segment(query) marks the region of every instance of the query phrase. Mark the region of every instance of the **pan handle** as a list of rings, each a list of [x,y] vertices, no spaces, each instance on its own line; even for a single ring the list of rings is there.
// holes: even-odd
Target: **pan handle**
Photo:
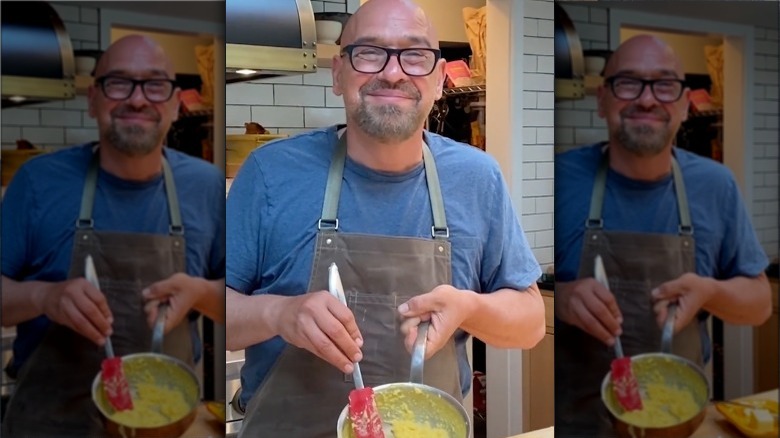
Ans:
[[[167,312],[169,305],[166,303],[162,303],[158,308],[158,314],[153,331],[152,338],[151,351],[155,353],[162,353],[163,338],[164,330],[165,315]]]
[[[412,354],[411,361],[410,382],[421,384],[423,383],[423,374],[426,346],[427,334],[430,323],[430,321],[423,321],[418,326],[418,331],[417,336]]]
[[[666,353],[671,353],[672,347],[672,341],[674,329],[674,323],[675,315],[678,303],[674,302],[669,304],[667,310],[667,315],[666,320],[663,327],[661,343],[661,352]]]

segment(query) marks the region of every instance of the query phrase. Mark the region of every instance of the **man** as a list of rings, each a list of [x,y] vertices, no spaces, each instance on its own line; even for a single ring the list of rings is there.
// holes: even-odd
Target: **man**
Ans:
[[[80,437],[105,435],[100,416],[91,399],[91,385],[105,356],[103,346],[110,335],[116,356],[148,351],[158,302],[168,301],[164,352],[193,365],[197,351],[186,316],[193,310],[223,324],[224,254],[224,178],[215,166],[164,147],[165,136],[178,113],[180,91],[176,86],[173,66],[159,45],[144,36],[127,36],[110,45],[97,64],[94,83],[88,90],[89,114],[97,120],[100,141],[36,157],[18,170],[4,197],[2,213],[2,312],[4,326],[18,326],[11,372],[18,373],[16,388],[3,419],[3,436]],[[86,255],[93,257],[100,285],[99,291],[84,278]]]
[[[409,380],[410,349],[420,320],[430,320],[424,383],[438,387],[460,400],[468,392],[471,376],[466,357],[465,340],[471,334],[498,348],[532,348],[544,335],[543,300],[535,283],[541,273],[520,227],[497,163],[484,152],[423,131],[425,120],[435,100],[441,96],[445,69],[434,30],[421,8],[409,1],[373,0],[363,4],[344,27],[340,54],[333,57],[333,89],[344,98],[347,124],[314,131],[270,143],[252,153],[233,182],[227,202],[227,349],[246,349],[239,405],[246,410],[242,436],[331,437],[351,388],[352,361],[359,361],[366,386]],[[348,308],[327,292],[329,263],[337,264],[347,296]]]
[[[705,322],[710,313],[730,324],[761,325],[771,312],[769,283],[763,272],[768,263],[751,225],[732,174],[722,165],[673,146],[675,135],[687,115],[689,103],[681,62],[667,44],[653,36],[639,35],[624,42],[607,61],[604,84],[598,89],[598,111],[609,127],[609,141],[560,154],[556,158],[556,222],[555,226],[556,308],[556,432],[564,436],[607,436],[613,433],[600,397],[600,384],[610,368],[616,335],[620,338],[626,356],[660,351],[661,328],[666,318],[669,303],[675,303],[673,352],[701,365],[708,362],[711,350]],[[603,257],[610,289],[594,280],[594,256]]]

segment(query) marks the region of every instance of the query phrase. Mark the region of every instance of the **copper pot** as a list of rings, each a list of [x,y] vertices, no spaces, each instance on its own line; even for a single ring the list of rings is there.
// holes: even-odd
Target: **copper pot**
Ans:
[[[665,427],[644,427],[640,425],[632,424],[623,417],[624,411],[614,394],[611,381],[611,371],[604,377],[601,387],[601,398],[609,412],[616,432],[620,438],[688,438],[702,423],[710,397],[710,393],[708,381],[701,367],[686,359],[670,353],[674,316],[677,304],[671,304],[662,335],[661,352],[640,354],[631,357],[632,369],[641,389],[650,382],[684,390],[690,392],[696,405],[697,410],[695,414],[676,423]]]
[[[419,326],[418,335],[412,355],[411,365],[410,382],[391,383],[374,387],[375,398],[386,436],[391,436],[387,432],[392,426],[394,420],[410,421],[446,431],[451,438],[471,438],[471,420],[462,404],[449,394],[437,388],[422,383],[425,343],[429,322],[424,322]],[[349,405],[343,408],[337,422],[337,438],[353,438],[352,426],[349,417]]]
[[[92,386],[92,399],[105,421],[105,428],[108,436],[119,438],[175,438],[180,436],[188,429],[195,419],[201,397],[199,380],[191,367],[178,359],[161,353],[162,346],[164,318],[167,308],[165,304],[160,307],[152,338],[152,352],[137,353],[122,356],[123,369],[132,393],[140,383],[152,384],[156,387],[178,392],[182,396],[187,409],[164,424],[147,427],[141,427],[131,424],[124,424],[116,418],[116,412],[105,395],[100,372],[95,376]],[[169,416],[162,410],[166,407],[158,406],[161,415]]]

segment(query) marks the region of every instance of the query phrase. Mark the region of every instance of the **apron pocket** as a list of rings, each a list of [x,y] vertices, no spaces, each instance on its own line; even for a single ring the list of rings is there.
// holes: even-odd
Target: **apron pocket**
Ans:
[[[403,319],[397,311],[398,306],[413,296],[396,294],[384,295],[348,291],[346,294],[347,304],[354,314],[364,340],[362,350],[364,358],[360,363],[361,372],[365,386],[375,386],[391,382],[408,381],[411,356],[404,346],[404,336],[400,329]],[[352,374],[344,374],[345,381],[353,382]]]

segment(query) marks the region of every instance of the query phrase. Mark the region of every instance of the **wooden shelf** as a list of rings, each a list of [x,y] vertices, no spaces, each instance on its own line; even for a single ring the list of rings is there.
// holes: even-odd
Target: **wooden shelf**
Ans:
[[[603,78],[600,76],[585,76],[584,80],[585,96],[589,95],[594,96],[597,94],[597,90],[599,86],[603,84]]]
[[[340,47],[339,45],[331,44],[317,44],[316,48],[317,64],[318,68],[332,68],[332,60],[333,56],[339,53]]]
[[[78,75],[75,78],[75,83],[76,95],[81,95],[86,96],[88,88],[93,82],[93,77],[90,76]]]

